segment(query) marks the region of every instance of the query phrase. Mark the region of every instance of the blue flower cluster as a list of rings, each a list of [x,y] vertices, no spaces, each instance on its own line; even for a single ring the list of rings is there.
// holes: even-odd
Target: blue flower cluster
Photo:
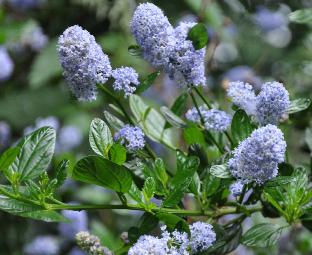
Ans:
[[[290,104],[289,95],[288,91],[284,87],[282,83],[276,82],[268,82],[262,85],[260,93],[256,96],[253,90],[251,85],[238,81],[236,82],[231,82],[227,91],[228,95],[232,100],[234,104],[241,108],[245,110],[247,114],[254,116],[256,120],[259,124],[263,126],[268,124],[272,124],[276,125],[286,112]]]
[[[231,184],[229,189],[231,194],[235,197],[240,196],[240,195],[242,192],[244,185],[241,181],[238,181],[236,182],[232,184]]]
[[[256,110],[257,108],[256,115],[257,120],[261,125],[272,124],[278,124],[279,121],[285,113],[290,104],[289,95],[288,91],[284,87],[281,83],[275,82],[269,82],[262,85],[261,91],[257,97],[256,104]]]
[[[10,141],[11,135],[11,129],[9,125],[5,122],[4,121],[0,121],[0,151],[1,151],[8,146]]]
[[[78,127],[71,125],[66,125],[62,127],[59,126],[61,126],[59,121],[56,117],[52,116],[47,116],[49,117],[43,118],[40,117],[36,119],[35,124],[36,125],[26,127],[24,130],[24,135],[27,135],[42,127],[51,127],[57,131],[56,148],[56,152],[59,153],[71,150],[80,145],[83,139],[83,135],[81,131]]]
[[[86,231],[88,228],[88,219],[86,211],[77,211],[66,210],[62,211],[62,213],[65,217],[71,221],[70,223],[62,223],[64,222],[59,223],[58,228],[61,235],[65,238],[71,240],[75,240],[75,236],[78,232],[82,231]]]
[[[37,7],[41,5],[44,1],[45,0],[8,0],[8,4],[13,8],[17,10],[25,10]]]
[[[227,91],[227,95],[231,98],[233,103],[239,107],[245,110],[247,114],[251,115],[255,114],[256,111],[255,106],[256,96],[252,86],[250,84],[239,81],[235,81],[237,82],[233,82],[229,83],[229,86]]]
[[[114,139],[115,141],[119,141],[126,146],[127,150],[132,151],[143,149],[145,145],[144,134],[141,128],[134,126],[126,125],[121,129],[114,135]]]
[[[31,243],[27,244],[25,248],[24,249],[24,254],[29,255],[56,255],[59,253],[60,247],[58,240],[55,237],[51,236],[38,236],[38,237],[34,239]]]
[[[129,249],[128,255],[146,255],[150,254],[165,255],[184,255],[197,254],[198,252],[202,252],[208,249],[214,243],[216,239],[216,235],[212,228],[210,224],[202,222],[194,222],[190,227],[191,236],[189,238],[186,232],[180,232],[176,230],[170,233],[167,231],[165,225],[161,229],[161,237],[156,237],[148,235],[144,235],[140,237],[136,243]]]
[[[113,84],[113,89],[116,91],[122,91],[124,92],[124,96],[127,97],[135,92],[136,88],[139,84],[138,75],[136,71],[133,68],[129,67],[122,67],[120,68],[114,69],[112,72],[112,76],[115,80]]]
[[[234,151],[234,156],[228,161],[228,166],[233,176],[245,183],[254,182],[261,184],[277,175],[278,171],[278,164],[283,162],[285,157],[286,145],[282,131],[273,125],[269,124],[254,131],[252,133],[247,139],[240,143],[238,147]]]
[[[288,21],[287,16],[282,13],[278,11],[272,11],[262,6],[261,6],[257,8],[257,11],[255,15],[254,14],[254,19],[256,23],[262,30],[267,32],[270,31],[275,30],[288,25]]]
[[[206,84],[205,70],[204,61],[205,53],[205,49],[195,50],[191,41],[186,39],[189,31],[197,23],[191,22],[181,22],[177,28],[175,28],[175,34],[176,42],[174,50],[170,55],[169,72],[169,77],[174,78],[177,84],[181,86],[193,85],[197,86]]]
[[[133,15],[131,23],[130,22],[131,31],[137,42],[141,48],[143,55],[144,59],[150,63],[156,68],[166,69],[167,64],[169,61],[170,54],[174,47],[175,42],[174,35],[174,30],[167,18],[163,13],[158,7],[151,3],[145,3],[139,5],[136,9]]]
[[[231,123],[232,117],[228,114],[226,112],[214,109],[212,109],[208,110],[205,106],[200,106],[199,109],[202,117],[204,121],[204,125],[206,130],[210,130],[214,131],[219,132],[225,131]],[[199,124],[201,120],[198,112],[196,108],[194,106],[192,109],[188,110],[186,114],[185,115],[187,120]]]
[[[31,25],[27,27],[23,33],[21,38],[21,42],[20,42],[22,47],[28,47],[35,51],[39,52],[40,51],[46,46],[48,42],[48,38],[44,33],[42,28],[36,24],[31,24]]]
[[[0,67],[1,65],[0,72],[0,82],[8,80],[11,76],[13,72],[14,66],[14,64],[7,51],[4,47],[0,45]]]
[[[84,101],[91,101],[96,99],[97,91],[96,87],[97,83],[104,84],[111,75],[112,70],[108,56],[104,54],[100,46],[96,42],[94,37],[90,33],[79,26],[75,25],[66,29],[63,34],[59,37],[58,46],[59,57],[64,71],[64,76],[72,91],[79,100]]]
[[[62,151],[67,151],[71,150],[80,145],[83,139],[83,135],[80,129],[75,126],[70,125],[66,125],[59,130],[57,144],[57,150]]]
[[[144,59],[156,68],[162,69],[169,74],[170,77],[175,79],[178,84],[182,86],[187,85],[192,85],[197,86],[206,84],[204,63],[205,49],[195,50],[190,40],[187,40],[188,31],[197,23],[189,22],[182,22],[175,30],[168,20],[168,19],[158,7],[150,3],[144,3],[137,7],[132,18],[131,25],[131,30],[138,44],[142,50]]]
[[[190,239],[190,246],[193,253],[203,252],[204,251],[208,249],[214,243],[216,239],[216,235],[213,229],[212,225],[211,225],[207,223],[198,221],[190,225],[191,238]]]

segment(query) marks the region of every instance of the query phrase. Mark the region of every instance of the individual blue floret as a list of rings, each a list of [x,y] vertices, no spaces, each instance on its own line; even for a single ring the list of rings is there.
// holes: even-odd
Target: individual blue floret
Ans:
[[[8,80],[11,76],[13,72],[14,66],[14,64],[7,51],[3,46],[0,46],[0,82]]]

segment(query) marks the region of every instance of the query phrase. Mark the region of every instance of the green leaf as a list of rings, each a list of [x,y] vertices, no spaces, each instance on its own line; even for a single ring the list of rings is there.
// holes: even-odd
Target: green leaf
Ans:
[[[224,179],[228,178],[232,178],[232,176],[229,170],[226,165],[213,165],[212,167],[211,165],[210,172],[211,174],[216,177]]]
[[[247,246],[258,247],[264,248],[267,247],[274,245],[278,240],[282,232],[283,228],[271,223],[262,223],[254,226],[247,231],[243,236],[241,240],[241,243]]]
[[[156,190],[156,185],[155,180],[151,177],[150,177],[146,179],[143,187],[143,194],[146,201],[149,201],[153,196]]]
[[[218,247],[214,247],[214,254],[228,254],[237,248],[238,244],[239,245],[242,234],[242,228],[240,224],[235,224],[222,230],[225,232],[221,235],[223,236],[217,236],[217,240],[219,240],[215,243],[213,244]],[[226,242],[221,246],[217,246],[217,245],[218,242],[222,242],[222,241]]]
[[[241,110],[236,111],[233,117],[232,123],[231,126],[231,131],[234,142],[237,146],[242,140],[246,139],[252,132],[253,130],[249,116],[244,111],[240,109]]]
[[[295,11],[289,14],[289,20],[292,22],[303,24],[312,24],[312,8],[305,8],[307,9],[303,9]]]
[[[137,45],[131,45],[128,47],[128,51],[130,55],[135,56],[139,56],[143,53],[142,52],[139,46]]]
[[[205,25],[201,23],[198,23],[189,30],[188,34],[187,39],[192,41],[192,43],[195,49],[198,50],[205,47],[207,45],[208,41],[208,34],[207,29]]]
[[[109,150],[113,144],[113,140],[111,132],[109,128],[106,123],[102,120],[98,118],[95,118],[91,123],[89,135],[89,139],[90,145],[94,152],[97,154],[106,158],[108,158],[108,154]]]
[[[205,138],[204,135],[198,127],[191,127],[189,128],[185,128],[183,131],[183,136],[185,141],[188,145],[197,144],[204,146],[206,146]]]
[[[73,179],[92,184],[94,184],[108,188],[113,190],[117,192],[125,193],[129,191],[131,187],[132,183],[132,178],[131,174],[127,168],[119,165],[113,162],[99,156],[88,156],[78,161],[74,168],[72,175]]]
[[[0,171],[4,171],[2,172],[6,173],[9,167],[14,161],[18,155],[20,151],[20,148],[18,147],[13,147],[8,149],[4,152],[3,153],[0,158]]]
[[[52,211],[46,210],[39,206],[30,204],[25,202],[3,196],[0,196],[0,210],[6,211],[7,212],[18,216],[30,218],[38,220],[42,220],[48,222],[53,222],[68,221],[65,217],[58,213],[54,211]]]
[[[177,151],[177,171],[170,183],[171,189],[169,194],[163,203],[163,206],[173,206],[177,204],[181,199],[184,195],[184,194],[187,190],[193,179],[193,177],[199,165],[199,160],[198,158],[193,156],[189,157],[185,156],[183,152]]]
[[[166,122],[165,118],[157,111],[149,106],[137,95],[131,95],[129,99],[130,108],[137,122],[143,130],[148,137],[154,141],[159,142],[167,146],[172,149],[176,149],[177,140],[178,134],[177,130],[173,128],[164,129]]]
[[[125,124],[119,119],[112,114],[107,111],[104,111],[104,115],[107,123],[115,130],[117,131],[121,129]]]
[[[133,181],[131,187],[127,193],[129,194],[129,196],[137,202],[139,203],[143,203],[142,197],[142,193],[141,192],[138,188],[134,182]]]
[[[126,160],[126,148],[120,144],[118,143],[116,144],[115,144],[111,147],[109,152],[110,158],[110,160],[119,165],[122,165]]]
[[[160,74],[160,72],[158,71],[155,72],[150,74],[140,83],[135,92],[136,94],[140,94],[146,90],[153,84],[155,80]]]
[[[188,177],[180,182],[179,184],[175,185],[174,189],[171,191],[164,201],[162,205],[164,207],[172,207],[178,204],[184,195],[192,181],[192,177]]]
[[[179,116],[181,116],[184,111],[184,109],[185,109],[188,97],[188,94],[186,93],[182,93],[175,101],[172,106],[171,109],[171,111],[175,114]]]
[[[14,161],[9,168],[10,172],[15,172],[19,174],[19,180],[23,181],[36,178],[44,171],[47,169],[53,156],[56,136],[55,130],[50,127],[43,127],[34,132],[27,136],[19,143],[20,151],[17,157]]]
[[[177,151],[177,170],[174,176],[171,181],[171,186],[174,188],[184,182],[184,180],[188,178],[192,178],[197,170],[197,169],[199,165],[199,160],[198,158],[194,156],[188,157],[183,154],[183,152]]]
[[[47,47],[40,52],[36,57],[32,65],[31,64],[31,69],[29,75],[29,81],[30,87],[35,88],[41,87],[42,86],[46,86],[49,81],[53,78],[57,76],[60,76],[62,72],[62,68],[60,64],[55,46],[56,44],[56,40],[52,40]]]
[[[54,211],[48,210],[38,210],[40,211],[26,212],[18,214],[16,215],[20,216],[30,218],[47,222],[68,222],[70,221],[61,214]]]
[[[186,127],[186,123],[179,117],[175,114],[168,108],[164,106],[160,108],[161,111],[166,120],[173,126],[178,128],[182,128]]]
[[[60,187],[62,186],[65,181],[67,176],[67,172],[66,171],[69,165],[69,160],[65,159],[58,164],[55,174],[55,178],[57,182],[56,183],[55,188]]]
[[[220,185],[221,181],[221,179],[214,176],[210,174],[209,174],[204,178],[203,185],[203,193],[208,197],[214,195],[217,191]]]
[[[167,174],[165,165],[162,159],[161,158],[157,158],[155,161],[154,167],[157,179],[161,182],[165,188],[168,180],[168,176]]]
[[[294,100],[290,102],[290,105],[287,110],[287,113],[290,114],[296,113],[304,110],[308,108],[311,102],[311,100],[307,98],[300,98],[295,100]]]
[[[182,218],[173,214],[165,213],[161,212],[157,212],[159,213],[156,213],[156,217],[160,220],[164,222],[170,231],[175,229],[175,228],[180,221],[184,221],[185,222]]]

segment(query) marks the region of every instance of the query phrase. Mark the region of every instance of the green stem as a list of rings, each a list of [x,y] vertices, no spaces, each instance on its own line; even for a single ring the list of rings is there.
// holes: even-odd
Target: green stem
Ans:
[[[213,217],[217,218],[224,215],[231,214],[246,213],[251,214],[255,212],[263,210],[262,209],[262,207],[260,203],[259,204],[251,205],[241,206],[241,208],[237,207],[224,207],[217,209],[213,215]]]
[[[102,85],[97,86],[105,93],[115,101],[115,102],[121,110],[127,119],[130,123],[130,124],[134,125],[134,123],[130,116],[128,114],[124,107],[117,97],[110,91],[104,86]]]
[[[37,201],[34,201],[34,200],[22,197],[19,195],[15,195],[8,191],[4,188],[0,187],[0,194],[2,194],[9,198],[21,201],[22,202],[39,206],[43,206],[42,204]]]
[[[213,108],[210,103],[206,100],[197,87],[193,86],[192,88],[194,89],[197,94],[203,101],[207,106],[210,110],[211,109]]]
[[[214,212],[213,211],[193,210],[178,209],[170,208],[154,208],[150,210],[154,213],[169,213],[184,216],[207,216],[217,218],[227,214],[238,214],[248,212],[248,214],[258,211],[262,210],[261,204],[245,206],[241,209],[237,207],[232,207],[228,206],[219,208]],[[49,210],[77,210],[104,209],[121,209],[130,210],[145,211],[145,208],[134,205],[129,204],[121,205],[123,204],[117,205],[74,205],[66,204],[62,205],[54,204],[49,206]]]
[[[124,115],[131,125],[135,125],[134,121],[131,118],[128,114],[124,107],[117,97],[112,93],[106,87],[102,85],[97,86],[105,93],[114,100],[117,105],[118,105]],[[156,155],[155,154],[149,146],[147,143],[145,146],[145,148],[147,152],[154,160],[156,159]]]

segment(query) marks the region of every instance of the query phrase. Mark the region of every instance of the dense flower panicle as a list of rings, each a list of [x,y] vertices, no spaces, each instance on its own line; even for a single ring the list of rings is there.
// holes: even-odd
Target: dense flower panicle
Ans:
[[[129,250],[127,255],[149,255],[153,254],[162,255],[167,255],[168,246],[167,245],[167,240],[163,239],[164,238],[159,238],[148,235],[142,235],[138,240]]]
[[[254,14],[254,19],[256,23],[263,31],[268,32],[288,25],[288,20],[286,16],[282,13],[278,11],[272,11],[264,7],[259,7],[255,15]]]
[[[212,110],[205,111],[203,114],[203,116],[205,123],[205,129],[220,132],[225,131],[231,123],[232,118],[231,115],[227,114],[226,112],[214,109],[210,109]]]
[[[25,128],[23,132],[25,136],[40,128],[47,126],[47,127],[51,127],[56,130],[58,130],[60,126],[59,120],[55,117],[53,116],[49,116],[45,118],[42,118],[40,117],[36,119],[35,124],[34,126],[29,126]]]
[[[59,252],[60,247],[59,243],[55,237],[51,236],[38,236],[38,237],[34,239],[31,243],[27,244],[25,248],[24,249],[24,253],[27,255],[57,255]]]
[[[246,111],[247,114],[254,116],[256,121],[263,126],[268,124],[272,124],[276,125],[286,112],[286,111],[290,104],[289,95],[288,91],[284,87],[282,83],[276,82],[268,82],[262,85],[260,93],[256,96],[254,91],[251,85],[238,81],[236,82],[231,82],[227,91],[228,95],[237,106]]]
[[[112,70],[108,56],[104,54],[100,46],[96,42],[94,37],[90,33],[79,26],[75,25],[66,29],[63,34],[59,37],[58,46],[59,57],[64,71],[64,76],[71,90],[80,101],[91,101],[96,99],[97,92],[96,83],[105,83],[111,75]]]
[[[113,255],[113,254],[108,248],[101,245],[100,240],[97,236],[91,235],[89,232],[83,231],[80,232],[76,234],[76,239],[78,246],[88,254],[93,255]]]
[[[179,86],[186,86],[191,85],[198,86],[200,85],[205,86],[206,82],[204,61],[205,55],[205,48],[199,50],[195,50],[193,46],[192,41],[186,39],[189,31],[196,23],[192,22],[181,22],[178,27],[175,28],[175,33],[176,43],[174,49],[170,55],[169,72],[170,77],[174,78]]]
[[[189,255],[190,253],[188,252],[189,248],[189,241],[187,233],[181,232],[175,230],[171,233],[166,230],[166,226],[162,226],[161,229],[162,233],[160,238],[148,235],[144,235],[139,238],[135,245],[130,248],[128,255],[148,255],[152,254],[163,255]]]
[[[200,106],[199,109],[200,112],[204,122],[205,129],[220,132],[225,131],[231,123],[232,117],[228,114],[226,112],[214,109],[210,109],[210,110],[205,106]],[[186,119],[192,122],[199,124],[201,121],[200,116],[196,108],[194,107],[187,111],[185,115]]]
[[[138,75],[136,71],[133,68],[129,67],[123,67],[115,69],[112,72],[112,77],[116,80],[113,84],[113,89],[116,91],[122,91],[124,92],[124,96],[127,97],[134,93],[136,89],[136,88],[139,84]]]
[[[272,124],[276,125],[285,113],[290,104],[289,95],[288,91],[284,87],[282,83],[276,82],[268,82],[264,84],[263,83],[261,91],[257,97],[256,102],[256,116],[257,120],[261,125]]]
[[[78,127],[70,125],[68,125],[63,127],[59,130],[58,137],[57,150],[62,151],[67,151],[71,150],[80,145],[83,139],[83,135],[81,131]]]
[[[230,189],[230,193],[235,197],[240,196],[240,195],[242,192],[244,185],[242,182],[238,181],[232,184],[231,185],[229,189]]]
[[[8,146],[10,141],[11,135],[11,129],[9,125],[5,122],[4,121],[0,121],[0,151]]]
[[[256,100],[256,96],[252,86],[250,84],[241,82],[242,81],[236,81],[234,82],[230,82],[227,90],[227,94],[231,99],[234,104],[241,108],[245,110],[247,114],[254,115],[256,111],[256,106],[255,104]]]
[[[170,255],[189,255],[188,249],[189,247],[189,241],[188,234],[184,232],[180,232],[176,230],[172,231],[174,232],[169,232],[166,230],[166,226],[165,225],[161,227],[162,235],[161,233],[162,238],[167,244],[167,254]]]
[[[201,252],[208,249],[214,243],[216,239],[216,235],[213,229],[212,225],[211,225],[207,223],[198,221],[190,225],[191,238],[190,241],[190,246],[193,253]]]
[[[116,141],[120,140],[121,143],[124,144],[129,151],[135,151],[141,149],[143,149],[145,145],[144,134],[141,128],[135,126],[125,125],[122,129],[118,130],[120,131],[114,135],[115,142]]]
[[[142,49],[143,57],[156,68],[165,68],[169,61],[169,56],[175,45],[174,30],[167,18],[162,11],[158,7],[151,3],[144,3],[139,5],[136,9],[134,13],[130,24],[132,33],[141,49]]]
[[[260,184],[262,184],[268,180],[276,176],[278,172],[278,164],[283,162],[285,157],[286,145],[282,131],[273,125],[269,124],[269,125],[257,129],[246,139],[240,143],[238,147],[234,151],[234,156],[229,160],[228,165],[233,176],[244,183],[248,183],[254,181]]]
[[[86,231],[88,228],[88,219],[86,211],[77,211],[66,210],[62,211],[62,213],[66,218],[70,220],[70,223],[60,222],[58,228],[60,232],[63,237],[70,240],[74,240],[77,233],[81,231]]]
[[[0,82],[8,80],[11,76],[13,72],[14,66],[14,64],[7,51],[5,47],[0,46]]]

